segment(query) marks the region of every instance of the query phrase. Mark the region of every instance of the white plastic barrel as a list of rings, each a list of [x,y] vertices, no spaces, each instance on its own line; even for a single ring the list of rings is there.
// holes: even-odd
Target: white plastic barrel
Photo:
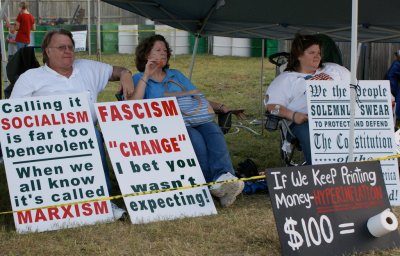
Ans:
[[[134,53],[136,48],[138,44],[138,25],[119,25],[118,28],[118,52],[121,53],[126,54],[130,54]]]
[[[232,54],[232,38],[228,37],[213,36],[213,55],[220,56],[231,56]]]
[[[190,46],[189,41],[189,34],[187,31],[179,30],[175,30],[175,48],[174,50],[176,55],[183,54],[189,54],[189,50]]]
[[[237,56],[248,57],[250,56],[251,48],[251,40],[246,38],[232,38],[232,56]]]

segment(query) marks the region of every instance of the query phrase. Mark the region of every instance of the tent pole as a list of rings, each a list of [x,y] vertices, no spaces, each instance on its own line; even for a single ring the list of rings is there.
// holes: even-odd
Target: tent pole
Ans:
[[[101,40],[100,31],[101,27],[100,26],[100,16],[101,12],[100,7],[100,0],[97,0],[97,60],[100,61],[101,61]]]
[[[263,37],[262,42],[262,47],[261,62],[260,81],[260,111],[261,129],[261,134],[265,133],[264,132],[264,111],[265,113],[264,98],[265,96],[263,92],[264,74],[264,67],[265,49],[265,40]]]
[[[195,59],[197,51],[198,43],[200,35],[196,35],[195,37],[195,41],[193,49],[192,58],[190,67],[189,72],[189,80],[191,80],[194,67],[195,63]]]
[[[8,80],[6,71],[7,57],[7,53],[5,47],[5,40],[4,33],[3,18],[5,14],[5,10],[6,10],[8,6],[10,1],[6,0],[3,6],[1,4],[1,0],[0,3],[0,31],[1,51],[1,61],[0,82],[0,99],[2,99],[2,94],[3,90],[7,85],[8,87]],[[4,87],[3,86],[3,81],[4,83]]]
[[[91,55],[91,19],[90,14],[91,16],[90,7],[90,0],[87,0],[87,10],[88,8],[87,17],[87,23],[88,37],[88,41],[87,39],[88,44],[88,48],[89,56]]]
[[[177,34],[177,30],[178,29],[174,28],[173,33],[174,37],[173,44],[173,58],[175,61],[176,55],[176,50]]]
[[[350,125],[349,130],[350,128],[349,140],[350,144],[349,151],[349,155],[348,162],[353,162],[354,160],[353,156],[354,148],[354,127],[355,109],[355,105],[356,89],[353,85],[357,85],[357,63],[358,57],[357,59],[358,52],[357,48],[358,16],[358,0],[352,0],[352,15],[351,38],[351,65],[350,98]]]

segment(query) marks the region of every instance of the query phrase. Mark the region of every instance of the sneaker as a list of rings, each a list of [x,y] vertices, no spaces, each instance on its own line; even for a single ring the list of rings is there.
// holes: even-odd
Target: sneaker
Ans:
[[[242,191],[244,187],[244,182],[242,181],[235,181],[237,182],[232,182],[220,184],[217,184],[210,187],[210,191],[212,195],[219,198],[222,207],[227,207],[233,204],[236,199],[237,195],[239,195]],[[226,173],[222,175],[215,181],[218,182],[232,180],[237,180],[238,178],[230,173]]]
[[[115,221],[116,220],[122,219],[125,215],[126,217],[127,213],[124,209],[120,208],[115,204],[111,202],[111,206]]]

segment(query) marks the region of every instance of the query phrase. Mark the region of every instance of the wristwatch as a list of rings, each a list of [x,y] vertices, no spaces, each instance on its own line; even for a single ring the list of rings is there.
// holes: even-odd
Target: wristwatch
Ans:
[[[271,114],[278,115],[279,115],[280,109],[280,105],[278,104],[276,104],[274,108],[271,112]]]

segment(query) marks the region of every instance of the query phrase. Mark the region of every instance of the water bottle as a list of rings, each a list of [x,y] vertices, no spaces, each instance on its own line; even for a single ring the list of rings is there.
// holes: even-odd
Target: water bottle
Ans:
[[[271,114],[267,114],[267,118],[266,122],[265,127],[267,130],[272,131],[277,130],[279,121],[282,119],[279,115],[280,109],[280,105],[275,105],[274,109],[269,113]]]

